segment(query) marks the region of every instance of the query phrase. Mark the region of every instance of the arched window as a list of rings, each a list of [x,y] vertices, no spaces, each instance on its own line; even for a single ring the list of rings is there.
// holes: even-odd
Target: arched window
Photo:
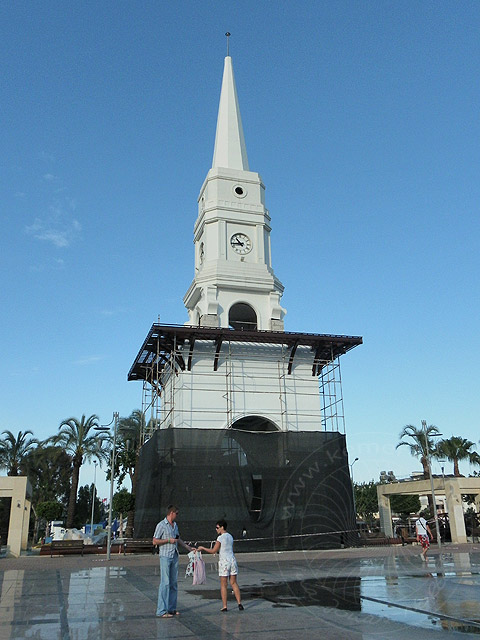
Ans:
[[[236,421],[231,425],[231,428],[241,430],[255,432],[266,432],[279,431],[278,427],[270,420],[261,416],[252,415],[243,417]]]
[[[257,331],[257,317],[253,308],[249,305],[245,303],[236,303],[230,308],[229,315],[229,326],[236,330],[248,331],[246,330]]]
[[[246,463],[247,471],[250,470],[250,474],[247,481],[246,487],[247,505],[251,521],[258,522],[261,520],[265,501],[265,487],[261,470],[252,468],[248,469],[249,460],[248,453],[242,451]],[[240,418],[231,425],[231,429],[248,432],[278,432],[279,430],[274,422],[264,417],[256,415],[251,415]],[[250,435],[246,441],[252,443],[252,436]],[[243,442],[245,439],[238,435],[239,442]],[[274,442],[278,441],[274,436]]]

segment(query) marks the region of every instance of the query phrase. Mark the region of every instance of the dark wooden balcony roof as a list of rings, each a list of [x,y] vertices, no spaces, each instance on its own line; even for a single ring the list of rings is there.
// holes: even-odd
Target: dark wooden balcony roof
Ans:
[[[296,350],[300,346],[310,346],[314,355],[311,375],[319,375],[325,365],[363,342],[361,337],[352,336],[272,331],[247,330],[243,331],[226,328],[216,328],[182,325],[167,325],[153,324],[128,374],[128,380],[152,380],[152,366],[160,373],[174,355],[176,370],[191,370],[193,351],[197,342],[211,341],[213,348],[213,370],[217,370],[222,343],[236,342],[249,344],[253,343],[269,345],[283,345],[290,350],[288,373],[291,373]],[[178,352],[174,347],[182,346],[182,353]]]

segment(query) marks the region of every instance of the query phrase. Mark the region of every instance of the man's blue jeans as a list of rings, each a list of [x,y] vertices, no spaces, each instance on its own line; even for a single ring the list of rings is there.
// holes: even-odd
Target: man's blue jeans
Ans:
[[[166,613],[172,613],[176,611],[177,605],[177,590],[178,568],[178,552],[172,558],[160,556],[160,582],[156,615],[160,616]]]

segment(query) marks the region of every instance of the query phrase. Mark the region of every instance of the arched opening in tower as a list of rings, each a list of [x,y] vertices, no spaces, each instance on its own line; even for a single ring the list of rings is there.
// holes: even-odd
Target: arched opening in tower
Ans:
[[[229,309],[229,325],[232,329],[246,331],[248,330],[253,331],[257,331],[257,317],[253,308],[249,305],[245,303],[236,303]]]
[[[245,431],[256,432],[266,432],[279,431],[279,430],[275,423],[268,419],[257,415],[243,417],[236,421],[231,426],[231,428]]]
[[[264,454],[260,454],[261,462],[258,456],[259,449],[263,449],[262,445],[265,441],[265,436],[260,434],[277,432],[280,436],[280,430],[275,423],[267,418],[256,415],[250,415],[241,418],[234,422],[226,432],[226,436],[230,443],[235,442],[241,452],[240,459],[246,467],[243,473],[245,485],[245,496],[251,522],[259,522],[265,507],[266,492],[268,484],[265,484]],[[276,436],[272,436],[274,440],[271,444],[270,455],[272,451],[276,450],[278,443]],[[256,442],[259,437],[261,441]]]

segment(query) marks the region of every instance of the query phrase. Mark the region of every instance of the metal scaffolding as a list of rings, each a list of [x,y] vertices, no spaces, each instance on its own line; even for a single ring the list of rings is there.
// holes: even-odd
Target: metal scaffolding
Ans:
[[[255,381],[259,388],[255,393],[275,396],[279,403],[278,424],[282,430],[286,430],[288,423],[288,407],[295,405],[290,401],[297,391],[288,382],[295,377],[296,383],[308,381],[294,373],[294,365],[300,354],[311,353],[311,373],[308,380],[313,376],[318,378],[318,387],[309,394],[302,390],[303,395],[320,396],[321,430],[345,433],[345,423],[340,362],[340,356],[361,343],[361,337],[262,331],[238,331],[227,329],[154,324],[151,329],[128,374],[128,380],[143,380],[142,408],[147,425],[144,436],[144,441],[151,437],[155,429],[164,428],[174,424],[175,414],[183,409],[175,406],[175,391],[178,377],[192,371],[193,355],[200,356],[211,362],[208,375],[214,372],[224,376],[224,406],[215,407],[213,413],[225,415],[225,424],[231,426],[233,421],[232,400],[235,388],[239,388],[243,382],[235,372],[235,362],[245,357],[250,363],[265,357],[265,352],[271,353],[272,362],[277,364],[268,375],[259,373]],[[198,387],[198,377],[196,390],[205,393],[211,392],[207,380]]]

